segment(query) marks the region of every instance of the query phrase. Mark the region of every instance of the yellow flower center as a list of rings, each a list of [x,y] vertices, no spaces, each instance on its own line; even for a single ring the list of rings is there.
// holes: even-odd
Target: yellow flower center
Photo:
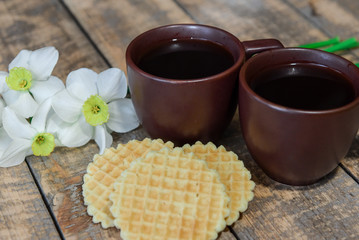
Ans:
[[[36,139],[37,144],[41,145],[42,144],[43,144],[45,140],[44,136],[38,136]]]
[[[95,115],[96,114],[100,112],[100,110],[99,106],[96,105],[92,107],[92,111]]]
[[[6,82],[8,86],[10,89],[20,91],[27,90],[31,87],[32,83],[32,75],[30,71],[25,68],[21,67],[14,67],[9,71],[9,75],[10,76],[6,77]]]
[[[93,126],[97,126],[107,122],[109,118],[110,113],[109,115],[108,107],[107,103],[98,95],[92,95],[85,101],[82,107],[82,111],[84,115],[87,122],[88,123]]]
[[[38,133],[34,138],[32,145],[32,150],[35,156],[49,156],[54,149],[55,147],[55,139],[53,135],[49,133]]]

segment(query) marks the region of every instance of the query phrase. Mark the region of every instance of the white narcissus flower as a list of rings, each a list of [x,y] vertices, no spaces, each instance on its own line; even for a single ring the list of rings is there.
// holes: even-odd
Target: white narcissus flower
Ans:
[[[100,155],[107,148],[111,146],[113,139],[109,132],[127,132],[139,126],[139,121],[136,114],[131,100],[126,98],[127,88],[127,82],[125,74],[119,68],[111,68],[98,74],[90,69],[83,68],[72,72],[68,76],[66,82],[66,88],[55,95],[52,104],[54,110],[59,117],[67,123],[67,127],[61,127],[62,123],[58,121],[58,129],[57,134],[60,141],[64,146],[71,147],[78,147],[85,144],[93,138],[100,148]]]
[[[25,118],[33,117],[40,104],[64,88],[63,82],[58,78],[54,76],[50,76],[58,60],[59,54],[57,50],[53,47],[46,47],[34,51],[22,50],[8,66],[9,73],[5,72],[0,72],[0,91],[8,107],[15,111],[19,115]]]
[[[2,98],[0,96],[0,163],[1,161],[1,156],[2,156],[4,151],[6,150],[9,145],[11,141],[11,139],[6,132],[3,127],[2,122],[2,117],[3,111],[6,105]]]
[[[37,156],[49,156],[55,147],[55,138],[51,130],[47,126],[48,113],[51,111],[51,99],[48,99],[40,105],[40,106],[32,119],[31,124],[24,118],[16,114],[11,108],[7,107],[3,110],[2,118],[3,120],[3,126],[6,132],[11,139],[7,148],[3,153],[0,159],[0,167],[9,167],[21,164],[25,159],[25,157],[33,154]]]

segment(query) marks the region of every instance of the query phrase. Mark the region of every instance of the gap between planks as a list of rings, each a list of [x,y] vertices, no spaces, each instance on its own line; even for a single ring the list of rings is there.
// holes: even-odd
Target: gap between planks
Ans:
[[[27,159],[25,159],[25,161],[28,167],[30,173],[33,179],[35,184],[37,187],[43,201],[49,213],[52,220],[59,235],[61,239],[61,240],[65,240],[65,238],[60,226],[54,213],[52,210],[52,209],[42,188],[36,177],[34,172],[33,169],[29,163]]]
[[[358,184],[359,184],[359,180],[346,166],[341,163],[339,163],[339,165],[345,172],[347,174]]]
[[[88,38],[89,43],[103,60],[108,67],[113,67],[110,62],[96,44],[94,40],[92,39],[90,35],[85,29],[78,19],[76,17],[71,10],[63,0],[58,0],[61,6],[62,5],[64,9],[69,15],[72,20],[73,18],[73,20],[75,24],[84,35],[87,40]]]
[[[317,29],[319,30],[325,35],[329,38],[331,38],[335,36],[333,36],[321,26],[312,21],[312,20],[301,11],[297,8],[291,3],[287,0],[282,0],[284,3],[299,15],[303,17],[305,19]],[[349,175],[359,184],[358,180],[356,177],[352,177],[355,176],[348,170],[350,169],[345,169],[342,167],[348,175]],[[359,58],[359,56],[354,52],[350,50],[347,51],[357,58]],[[350,174],[348,173],[349,171],[350,173]],[[343,166],[342,164],[341,166]]]

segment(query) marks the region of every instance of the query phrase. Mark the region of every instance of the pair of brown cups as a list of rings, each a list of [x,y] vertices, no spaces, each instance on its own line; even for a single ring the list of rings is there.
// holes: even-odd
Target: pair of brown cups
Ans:
[[[334,170],[348,151],[359,127],[359,69],[352,63],[340,56],[322,51],[298,48],[286,48],[276,39],[264,39],[242,42],[229,32],[210,26],[194,24],[179,24],[159,27],[148,31],[135,38],[129,45],[126,52],[127,71],[131,97],[137,114],[144,128],[152,138],[160,138],[173,141],[179,146],[185,143],[192,143],[199,140],[205,143],[219,138],[231,121],[238,105],[241,130],[251,156],[269,177],[282,183],[293,185],[307,185],[315,182]],[[354,87],[355,98],[343,106],[325,110],[303,110],[282,106],[267,100],[254,92],[251,86],[255,75],[284,64],[295,67],[301,63],[309,63],[318,64],[339,72]],[[230,52],[234,59],[234,65],[218,74],[202,78],[181,80],[163,78],[145,72],[138,65],[140,59],[160,42],[173,41],[173,39],[200,39],[214,42],[223,46]]]

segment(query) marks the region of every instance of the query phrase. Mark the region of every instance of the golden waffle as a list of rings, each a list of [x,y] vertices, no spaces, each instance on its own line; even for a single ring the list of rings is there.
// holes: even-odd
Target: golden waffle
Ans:
[[[116,218],[114,222],[116,227],[121,228],[121,236],[124,240],[137,239],[154,239],[158,240],[177,239],[185,240],[196,239],[216,239],[218,235],[226,226],[225,218],[229,213],[228,204],[229,198],[225,192],[225,186],[221,183],[217,172],[208,168],[206,162],[198,159],[193,153],[185,154],[181,148],[172,149],[164,148],[159,151],[151,151],[144,158],[140,158],[132,162],[131,166],[124,172],[114,185],[114,192],[109,196],[113,203],[111,211]]]
[[[112,203],[109,199],[109,195],[113,190],[113,184],[123,171],[129,167],[131,162],[137,158],[145,155],[152,150],[158,150],[164,147],[173,148],[173,143],[169,142],[165,143],[161,140],[151,140],[147,138],[142,141],[133,140],[128,142],[127,144],[119,144],[117,148],[112,148],[106,149],[102,155],[95,155],[93,162],[88,165],[87,172],[84,176],[83,193],[85,206],[87,205],[87,211],[89,215],[93,216],[93,222],[97,223],[101,222],[101,227],[106,228],[114,226],[113,222],[114,218],[109,209]]]
[[[239,160],[237,155],[235,153],[227,151],[223,146],[217,147],[211,142],[205,145],[200,142],[197,142],[191,146],[187,144],[183,146],[184,152],[192,152],[201,159],[206,160],[208,167],[215,170],[219,173],[220,179],[226,187],[226,191],[230,199],[229,205],[230,211],[230,215],[226,218],[227,225],[230,225],[239,218],[239,212],[244,212],[248,206],[248,202],[252,200],[254,195],[253,190],[255,186],[254,182],[250,180],[251,176],[250,172],[245,168],[243,162]]]

